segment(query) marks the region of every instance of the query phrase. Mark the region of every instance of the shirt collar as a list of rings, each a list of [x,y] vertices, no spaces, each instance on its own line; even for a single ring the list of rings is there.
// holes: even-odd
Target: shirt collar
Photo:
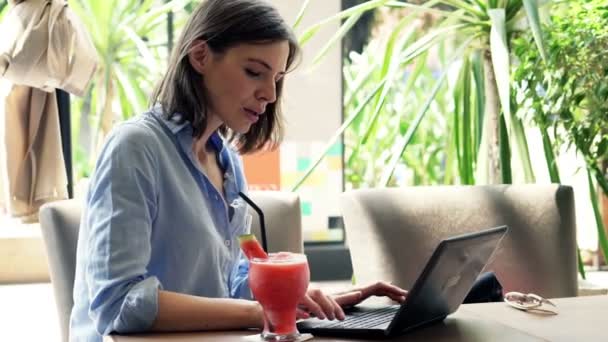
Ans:
[[[182,114],[176,112],[169,120],[164,114],[162,108],[160,104],[156,104],[152,110],[153,115],[157,116],[166,127],[175,135],[177,135],[181,131],[185,129],[189,130],[191,135],[192,128],[189,121],[184,121],[180,124],[179,122],[182,117]]]
[[[214,131],[210,137],[210,142],[215,149],[219,152],[220,152],[223,150],[224,146],[224,141],[218,132],[219,131]]]
[[[174,113],[171,119],[168,119],[164,114],[162,108],[160,104],[156,104],[152,110],[153,115],[157,116],[166,127],[176,136],[184,134],[188,134],[192,137],[192,128],[189,121],[179,122],[182,116],[182,114],[178,112]],[[216,130],[211,136],[209,140],[213,147],[220,153],[221,153],[225,146],[225,141]]]

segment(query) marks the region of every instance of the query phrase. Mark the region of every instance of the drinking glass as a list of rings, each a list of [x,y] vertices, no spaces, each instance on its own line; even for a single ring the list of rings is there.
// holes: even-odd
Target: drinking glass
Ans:
[[[310,274],[307,259],[304,254],[285,252],[271,253],[267,259],[254,258],[250,261],[249,280],[250,288],[256,300],[261,304],[264,314],[264,328],[260,338],[265,341],[296,341],[300,335],[296,326],[296,314],[297,306],[306,293],[309,284]]]

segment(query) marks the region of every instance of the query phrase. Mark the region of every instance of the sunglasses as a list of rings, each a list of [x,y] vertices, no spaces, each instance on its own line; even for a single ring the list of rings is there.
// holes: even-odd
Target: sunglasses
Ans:
[[[510,306],[523,311],[530,312],[534,312],[546,314],[557,315],[558,313],[556,307],[556,305],[549,300],[542,297],[538,295],[531,293],[526,294],[518,292],[509,292],[504,295],[504,301]]]

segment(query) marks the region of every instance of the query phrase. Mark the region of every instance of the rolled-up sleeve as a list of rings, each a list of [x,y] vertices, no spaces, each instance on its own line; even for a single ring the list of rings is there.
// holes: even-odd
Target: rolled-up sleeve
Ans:
[[[85,222],[88,227],[89,262],[85,265],[85,279],[88,285],[89,313],[98,333],[106,335],[112,332],[125,333],[146,331],[154,323],[158,310],[158,291],[162,286],[157,278],[148,274],[147,268],[151,255],[152,222],[156,214],[157,202],[155,157],[153,151],[154,143],[143,129],[133,126],[125,125],[112,134],[99,158],[87,203]]]

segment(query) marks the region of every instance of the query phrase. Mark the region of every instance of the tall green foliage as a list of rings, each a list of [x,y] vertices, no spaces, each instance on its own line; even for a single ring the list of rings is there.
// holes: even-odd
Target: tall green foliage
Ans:
[[[458,0],[434,0],[418,5],[397,1],[374,0],[346,10],[311,27],[302,34],[300,40],[304,45],[323,24],[337,20],[344,20],[341,28],[313,60],[319,60],[338,39],[343,36],[363,12],[383,7],[407,9],[411,13],[402,18],[381,46],[376,46],[369,52],[376,60],[365,69],[359,70],[355,81],[347,85],[351,98],[366,99],[374,91],[364,107],[354,106],[351,112],[347,104],[345,112],[347,126],[340,129],[332,140],[352,127],[359,139],[356,143],[347,139],[349,160],[353,164],[363,151],[374,149],[386,155],[381,158],[387,161],[382,172],[371,185],[384,186],[391,184],[396,168],[408,163],[403,152],[419,138],[419,128],[425,120],[430,120],[429,110],[441,105],[438,95],[443,99],[442,83],[447,77],[435,78],[419,105],[412,103],[417,109],[408,120],[407,105],[400,111],[405,118],[398,124],[408,128],[399,130],[392,126],[390,149],[380,149],[375,146],[380,134],[385,134],[386,128],[382,125],[390,122],[390,117],[395,115],[391,101],[400,92],[414,90],[401,88],[405,82],[417,84],[414,77],[404,82],[404,70],[424,65],[428,52],[445,44],[452,43],[448,61],[442,67],[458,77],[450,92],[447,111],[452,113],[445,128],[450,140],[444,149],[446,164],[453,165],[456,173],[452,175],[452,169],[446,169],[446,181],[466,184],[493,183],[510,183],[512,179],[512,163],[522,171],[526,181],[533,182],[534,178],[521,121],[512,114],[511,102],[509,41],[514,34],[527,26],[533,33],[540,53],[544,55],[537,3],[533,0],[472,1]],[[429,13],[439,19],[429,29],[413,31],[419,13]],[[324,153],[292,188],[296,190],[312,172]],[[420,72],[417,76],[429,80],[428,73]],[[512,162],[511,155],[518,157]]]
[[[73,121],[72,140],[77,142],[74,159],[77,179],[88,175],[100,144],[115,123],[142,112],[146,108],[150,92],[160,75],[166,60],[167,39],[166,32],[166,14],[184,7],[190,0],[173,0],[168,2],[156,0],[72,0],[68,4],[82,20],[89,33],[98,54],[99,61],[98,68],[85,96],[81,99],[73,99]]]
[[[375,186],[389,176],[386,172],[387,165],[396,162],[392,159],[400,145],[394,142],[404,141],[406,132],[412,128],[420,108],[424,108],[424,101],[433,90],[441,70],[434,70],[428,64],[428,53],[411,66],[404,65],[399,67],[398,73],[402,75],[401,81],[396,83],[387,94],[382,115],[378,117],[377,129],[370,144],[361,144],[360,139],[366,132],[366,123],[374,113],[374,106],[363,106],[363,110],[344,134],[345,152],[345,175],[346,183],[349,188],[369,187]],[[426,117],[420,124],[410,141],[408,149],[401,155],[394,177],[390,177],[389,185],[400,185],[411,180],[417,184],[449,183],[453,176],[450,172],[452,168],[445,168],[447,137],[444,133],[452,122],[443,114],[449,111],[453,82],[444,82],[440,86]],[[382,40],[371,40],[370,46],[360,54],[352,53],[344,67],[344,87],[345,91],[344,112],[351,115],[364,104],[367,96],[372,92],[377,80],[383,76],[379,69],[374,69],[365,82],[360,81],[370,65],[378,63],[379,56],[373,52],[382,49]],[[439,51],[432,51],[435,56]],[[408,39],[415,39],[413,35]]]
[[[608,6],[605,1],[591,0],[582,0],[574,2],[566,2],[556,9],[546,30],[546,40],[549,53],[548,59],[544,62],[534,50],[530,50],[530,36],[523,36],[515,41],[515,50],[520,62],[514,75],[517,86],[517,99],[522,107],[520,113],[535,122],[542,130],[546,131],[557,146],[564,145],[574,146],[582,155],[600,187],[608,194],[608,175],[602,166],[608,159],[608,133],[606,129],[608,118],[608,22]]]
[[[602,222],[595,193],[596,184],[608,196],[608,171],[606,167],[608,160],[608,58],[608,4],[600,0],[578,0],[558,3],[551,15],[550,22],[544,30],[548,56],[544,61],[531,47],[532,36],[524,35],[514,41],[515,52],[520,62],[514,74],[520,116],[533,121],[541,130],[552,177],[559,180],[554,154],[563,147],[572,147],[584,158],[590,177],[591,198],[597,223],[599,240],[604,255],[608,257],[608,242]]]

